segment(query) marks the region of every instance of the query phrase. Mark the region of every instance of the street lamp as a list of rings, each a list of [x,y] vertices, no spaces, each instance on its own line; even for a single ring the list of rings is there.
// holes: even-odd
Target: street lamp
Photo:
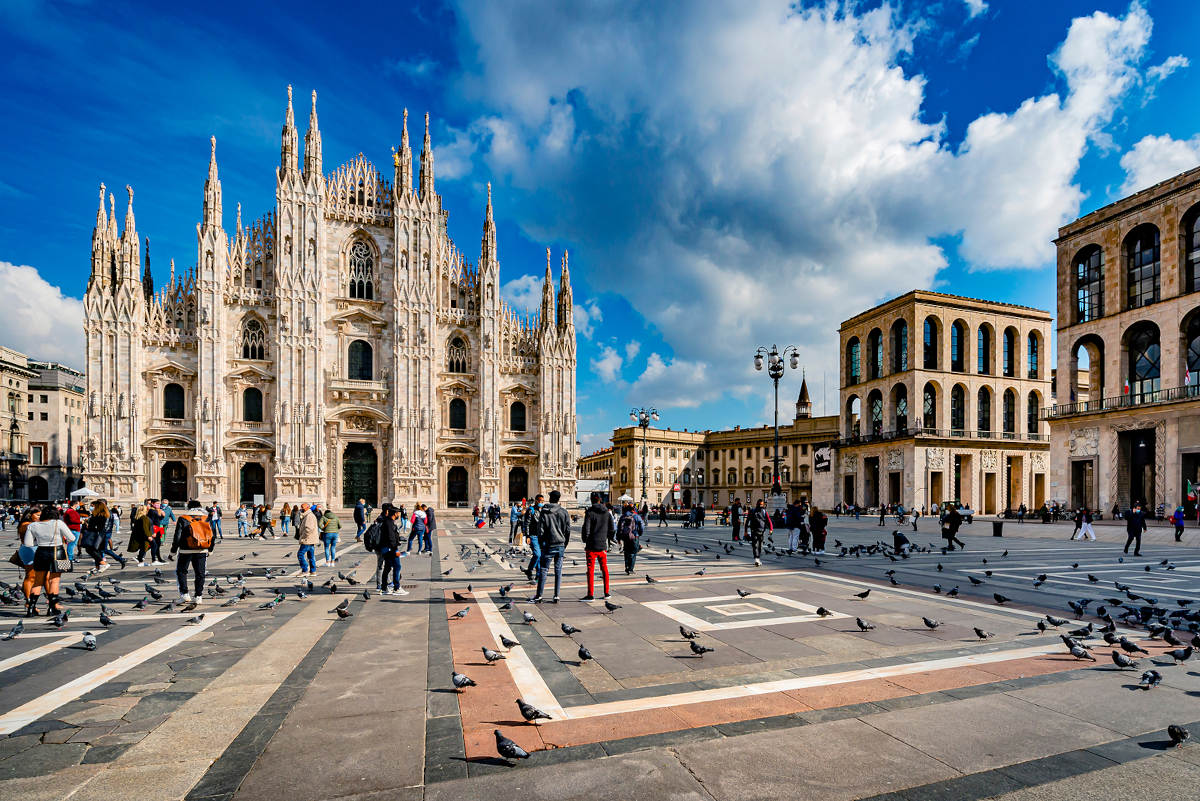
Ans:
[[[774,343],[768,351],[764,346],[757,349],[754,356],[754,365],[756,370],[761,371],[763,367],[764,355],[766,359],[768,376],[773,380],[774,388],[774,443],[772,496],[782,495],[782,488],[780,480],[779,428],[778,413],[779,383],[785,372],[784,358],[789,357],[790,368],[794,370],[799,368],[799,352],[795,346],[786,346],[781,352]]]
[[[630,419],[636,423],[642,430],[643,436],[642,459],[641,469],[642,497],[643,505],[647,500],[647,431],[651,421],[659,421],[659,414],[655,408],[635,408],[630,411]]]

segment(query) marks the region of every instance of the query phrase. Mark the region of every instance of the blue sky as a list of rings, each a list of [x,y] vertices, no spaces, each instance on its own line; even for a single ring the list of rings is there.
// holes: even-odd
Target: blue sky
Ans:
[[[510,301],[536,304],[545,248],[570,249],[579,327],[579,422],[585,450],[597,447],[633,404],[658,406],[665,426],[703,428],[767,422],[770,382],[750,368],[753,348],[773,342],[800,346],[817,407],[836,408],[836,327],[843,318],[908,289],[922,287],[1054,309],[1054,230],[1065,221],[1200,162],[1200,105],[1195,98],[1200,4],[1188,0],[1129,2],[990,0],[832,4],[805,2],[569,3],[490,2],[289,4],[284,11],[214,0],[202,6],[12,0],[0,6],[0,64],[7,79],[0,93],[8,124],[0,128],[0,287],[13,302],[0,325],[0,342],[77,365],[82,359],[80,317],[98,184],[103,180],[124,204],[124,184],[134,186],[138,232],[149,237],[156,280],[164,280],[170,257],[182,268],[193,264],[210,135],[216,135],[228,228],[239,200],[248,222],[271,208],[286,85],[295,85],[301,122],[310,89],[317,90],[326,171],[362,152],[382,166],[399,139],[401,110],[432,115],[438,182],[455,242],[472,256],[480,233],[486,181],[494,183],[502,274]],[[800,376],[787,376],[782,394],[794,398]]]

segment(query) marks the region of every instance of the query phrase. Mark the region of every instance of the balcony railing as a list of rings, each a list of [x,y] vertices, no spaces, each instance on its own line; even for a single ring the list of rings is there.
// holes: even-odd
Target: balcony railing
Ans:
[[[1049,442],[1049,434],[1033,434],[1017,432],[987,431],[960,429],[945,429],[926,427],[910,427],[905,428],[860,434],[853,434],[833,442],[835,447],[845,447],[855,445],[891,441],[911,437],[945,439],[949,438],[1002,441]]]
[[[1041,419],[1045,420],[1060,419],[1065,417],[1092,414],[1121,409],[1159,405],[1200,399],[1200,385],[1191,384],[1183,386],[1149,392],[1125,394],[1051,406],[1042,410]]]

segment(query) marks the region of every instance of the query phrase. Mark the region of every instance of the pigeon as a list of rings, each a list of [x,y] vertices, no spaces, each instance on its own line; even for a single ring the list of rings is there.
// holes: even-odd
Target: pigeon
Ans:
[[[940,562],[936,564],[936,568],[938,572],[942,572],[944,570],[943,566]]]
[[[923,622],[926,627],[932,630],[938,628],[941,624],[941,622],[937,620],[931,619],[927,617],[922,617]]]
[[[1042,620],[1037,620],[1036,626],[1040,633],[1045,634],[1048,628],[1046,622]]]
[[[527,611],[523,611],[523,618],[525,623],[529,624],[537,620],[535,616],[531,612]]]
[[[946,593],[947,597],[957,597],[959,593],[959,588],[956,584],[956,586]]]
[[[1137,668],[1138,664],[1137,660],[1132,659],[1119,651],[1113,650],[1111,654],[1112,661],[1121,669],[1132,668]]]
[[[819,606],[816,610],[816,614],[821,617],[827,617],[832,615],[833,613],[829,610],[822,606]]]
[[[581,662],[582,662],[594,659],[591,653],[585,646],[581,645],[578,650],[578,655]]]
[[[1140,653],[1148,656],[1149,653],[1131,641],[1123,637],[1119,639],[1118,643],[1123,651],[1127,653]]]
[[[698,632],[692,631],[687,629],[681,625],[679,629],[681,636],[689,640],[693,640],[699,636]]]
[[[452,594],[455,601],[458,602],[467,602],[469,599],[465,596],[457,592],[453,592]]]
[[[1057,617],[1047,614],[1045,617],[1046,621],[1051,625],[1057,628],[1070,622],[1069,620]]]
[[[1140,688],[1147,691],[1159,685],[1162,680],[1162,676],[1157,670],[1147,670],[1142,676],[1139,685]]]
[[[515,640],[510,639],[503,635],[500,635],[500,641],[503,647],[510,649],[520,645],[520,642]]]
[[[69,616],[69,610],[65,609],[62,611],[55,615],[51,620],[47,621],[47,625],[52,625],[61,630],[67,623]]]
[[[536,721],[540,719],[552,720],[551,716],[539,709],[523,701],[523,699],[517,698],[516,702],[523,718],[528,722],[533,722],[536,726]]]
[[[939,594],[941,593],[943,588],[941,584],[935,584],[932,588],[934,592],[934,593]]]
[[[353,612],[348,609],[339,609],[341,608],[335,610],[337,615],[339,619],[346,619],[353,616]]]
[[[467,676],[458,672],[452,671],[452,675],[451,677],[453,686],[460,691],[468,687],[478,686],[476,682]]]
[[[751,596],[752,592],[744,590],[740,588],[737,588],[736,591],[739,597],[745,598]]]
[[[1168,736],[1173,745],[1177,748],[1183,745],[1184,742],[1190,738],[1190,734],[1189,730],[1182,726],[1177,724],[1172,724],[1167,727]]]
[[[623,607],[621,605],[615,604],[605,599],[604,605],[608,612],[612,613],[616,611],[617,609],[621,609]]]
[[[505,658],[504,654],[497,652],[485,646],[482,648],[482,652],[485,659],[489,664],[500,660],[504,660]]]
[[[647,574],[645,577],[646,583],[650,584],[657,583],[657,580]]]
[[[1077,659],[1086,659],[1094,662],[1097,661],[1086,649],[1079,645],[1074,645],[1070,647],[1070,654]]]
[[[1172,630],[1167,630],[1163,635],[1163,641],[1172,646],[1179,647],[1184,646],[1184,643],[1174,636]]]
[[[91,632],[84,632],[82,639],[82,643],[85,648],[90,651],[96,650],[97,646],[97,641],[95,635]]]
[[[563,622],[560,627],[563,633],[568,636],[581,631],[582,630],[568,623]]]
[[[464,608],[456,612],[451,615],[450,619],[462,619],[466,617],[470,610],[470,607],[464,607]]]
[[[523,759],[528,759],[530,755],[514,741],[504,736],[498,728],[494,732],[496,739],[496,746],[498,754],[506,760]]]
[[[875,629],[875,625],[874,624],[859,617],[860,618],[856,618],[856,623],[860,630],[864,632]]]
[[[200,615],[190,618],[184,624],[191,625],[197,625],[203,621],[205,614],[201,613]]]
[[[1003,604],[1011,600],[1011,599],[999,593],[993,593],[993,598],[997,604]]]
[[[859,593],[854,594],[857,598],[865,600],[869,595],[872,590],[869,589]]]
[[[701,576],[705,575],[706,571],[706,568],[702,568],[702,569],[698,571],[693,575]]]
[[[512,601],[507,601],[502,605],[498,609],[502,611],[508,611],[512,609]]]
[[[346,609],[349,605],[350,601],[349,597],[341,601],[335,608],[330,610],[331,613],[337,610]]]
[[[702,658],[704,653],[714,652],[714,648],[703,646],[693,640],[689,642],[692,653]]]
[[[986,631],[978,627],[974,627],[974,631],[976,635],[979,639],[987,639],[995,636],[994,633]]]
[[[977,578],[969,575],[968,578],[972,585],[979,586],[977,585],[981,585],[985,582]]]
[[[1172,650],[1164,652],[1164,654],[1171,657],[1175,662],[1177,664],[1187,661],[1193,654],[1193,650],[1190,646],[1185,648]]]
[[[12,627],[6,635],[1,639],[5,641],[12,640],[21,634],[24,630],[23,621],[18,621],[16,625]]]

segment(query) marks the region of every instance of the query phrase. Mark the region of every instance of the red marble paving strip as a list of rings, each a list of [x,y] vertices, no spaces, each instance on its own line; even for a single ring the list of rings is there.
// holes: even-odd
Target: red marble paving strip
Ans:
[[[810,706],[787,693],[777,692],[733,699],[709,701],[676,706],[670,710],[691,728],[797,713],[812,710]]]
[[[969,686],[991,683],[997,680],[996,675],[974,667],[958,667],[890,677],[889,681],[916,694],[920,694]]]
[[[675,714],[675,709],[654,709],[573,720],[553,721],[539,727],[542,740],[550,747],[564,747],[693,728],[698,725],[686,722]]]
[[[785,693],[814,709],[824,709],[860,703],[866,703],[911,695],[913,691],[883,679],[869,679],[822,686],[790,690]]]

